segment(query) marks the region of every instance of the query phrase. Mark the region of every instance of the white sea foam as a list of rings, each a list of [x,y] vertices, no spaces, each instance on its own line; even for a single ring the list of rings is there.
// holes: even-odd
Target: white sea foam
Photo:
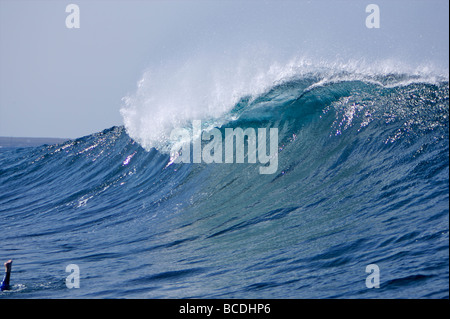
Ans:
[[[209,127],[222,124],[224,117],[236,104],[240,99],[247,96],[256,97],[276,85],[307,74],[320,74],[321,79],[310,88],[335,81],[352,80],[366,80],[382,85],[376,76],[394,74],[407,74],[416,78],[406,77],[403,84],[419,81],[434,82],[443,77],[448,80],[448,71],[438,71],[433,66],[425,65],[412,67],[391,59],[376,62],[359,60],[329,62],[305,57],[298,57],[283,61],[272,59],[264,52],[253,52],[252,54],[240,55],[225,54],[221,57],[198,54],[182,61],[165,61],[147,68],[137,85],[137,90],[123,98],[121,113],[127,133],[142,146],[148,150],[154,147],[163,151],[169,151],[167,143],[174,128],[189,126],[193,120],[203,120]]]

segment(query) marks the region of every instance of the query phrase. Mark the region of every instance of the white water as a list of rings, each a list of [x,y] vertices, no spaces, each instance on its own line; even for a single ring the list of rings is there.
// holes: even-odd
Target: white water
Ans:
[[[377,82],[376,77],[380,75],[395,74],[405,74],[416,77],[417,81],[435,82],[443,77],[448,79],[448,72],[439,70],[433,65],[410,66],[392,59],[386,59],[378,62],[361,60],[337,61],[332,62],[309,58],[303,56],[284,60],[277,59],[267,51],[247,50],[246,54],[209,55],[197,54],[187,59],[164,61],[147,69],[138,83],[136,91],[124,97],[121,112],[127,133],[142,146],[148,150],[153,147],[166,152],[171,131],[175,128],[190,126],[193,120],[209,121],[209,127],[222,124],[227,119],[226,115],[240,99],[247,96],[256,97],[276,85],[294,78],[309,74],[319,74],[321,80],[312,86],[323,85],[332,81],[353,80],[361,80]],[[408,78],[406,84],[416,80]]]

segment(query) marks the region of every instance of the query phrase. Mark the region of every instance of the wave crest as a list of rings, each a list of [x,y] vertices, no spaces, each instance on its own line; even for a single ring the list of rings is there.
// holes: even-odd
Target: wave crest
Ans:
[[[168,146],[171,131],[175,128],[189,126],[193,120],[201,120],[210,124],[206,127],[219,126],[243,116],[273,118],[273,106],[278,101],[298,100],[302,96],[315,89],[337,83],[357,81],[385,87],[405,86],[414,83],[428,83],[435,84],[449,79],[447,75],[438,73],[432,66],[424,66],[413,68],[388,60],[376,63],[367,63],[361,60],[346,62],[333,62],[315,61],[305,58],[294,58],[285,63],[275,62],[256,54],[251,58],[239,58],[213,59],[203,56],[190,59],[182,63],[170,62],[146,70],[138,83],[136,92],[123,97],[123,105],[120,111],[128,134],[143,147],[147,150],[154,148],[168,152]],[[279,86],[292,86],[291,90],[276,91]]]

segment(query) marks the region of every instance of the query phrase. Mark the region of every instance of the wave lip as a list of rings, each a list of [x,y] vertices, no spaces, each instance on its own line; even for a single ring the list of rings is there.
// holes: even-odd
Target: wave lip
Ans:
[[[248,110],[253,101],[282,85],[297,84],[296,92],[291,92],[300,96],[315,88],[322,87],[335,83],[358,81],[370,83],[388,88],[418,83],[437,84],[448,80],[448,73],[437,72],[433,66],[424,66],[412,68],[390,60],[373,63],[357,60],[346,62],[319,62],[304,58],[292,59],[285,63],[273,62],[268,59],[258,56],[254,59],[230,59],[218,62],[210,58],[192,59],[182,63],[168,63],[157,68],[149,69],[143,74],[135,92],[124,97],[121,112],[127,133],[143,147],[148,150],[152,148],[168,153],[170,148],[170,135],[173,129],[191,126],[193,120],[200,120],[208,124],[206,128],[219,127],[238,118],[241,113]],[[303,82],[303,86],[298,86],[298,82]],[[244,105],[248,109],[242,109]]]

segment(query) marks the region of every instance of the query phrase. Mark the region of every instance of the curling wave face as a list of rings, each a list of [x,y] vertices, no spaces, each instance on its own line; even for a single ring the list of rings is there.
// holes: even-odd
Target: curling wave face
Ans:
[[[384,67],[382,72],[349,65],[342,66],[314,65],[298,61],[281,67],[274,65],[261,69],[258,63],[221,73],[190,64],[167,76],[150,71],[144,75],[136,92],[125,98],[122,113],[125,125],[61,144],[30,148],[0,150],[0,226],[5,230],[3,239],[9,255],[22,262],[22,272],[12,278],[13,291],[7,296],[94,297],[167,297],[322,298],[327,297],[448,298],[448,259],[449,89],[448,78],[425,72],[394,72]],[[203,129],[234,127],[279,128],[278,170],[272,175],[259,175],[258,166],[251,163],[211,164],[201,163],[170,163],[170,131],[177,126],[188,127],[196,119],[209,124]],[[77,263],[83,273],[81,290],[68,290],[61,281],[65,265]],[[366,265],[374,263],[381,268],[381,289],[368,289],[364,286]]]

